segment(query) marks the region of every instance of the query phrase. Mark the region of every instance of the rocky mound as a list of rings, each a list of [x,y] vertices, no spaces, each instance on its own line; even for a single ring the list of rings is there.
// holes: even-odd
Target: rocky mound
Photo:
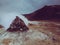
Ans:
[[[6,30],[10,32],[23,31],[21,32],[26,31],[28,30],[28,28],[25,24],[24,21],[17,16],[16,17],[13,21],[9,28]]]

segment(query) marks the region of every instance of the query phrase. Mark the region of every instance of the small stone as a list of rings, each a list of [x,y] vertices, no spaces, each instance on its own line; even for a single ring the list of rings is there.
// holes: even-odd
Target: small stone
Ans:
[[[0,28],[4,28],[1,24],[0,27]]]

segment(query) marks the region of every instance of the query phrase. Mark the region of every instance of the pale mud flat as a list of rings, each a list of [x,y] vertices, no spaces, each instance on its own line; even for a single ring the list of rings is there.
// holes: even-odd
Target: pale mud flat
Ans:
[[[57,23],[52,23],[52,22],[51,23],[50,22],[39,22],[39,23],[35,23],[33,22],[32,24],[29,24],[29,30],[27,32],[24,32],[22,33],[22,32],[14,32],[13,34],[12,32],[3,31],[5,33],[1,34],[1,36],[0,36],[0,45],[60,45],[60,37],[58,32],[60,31],[60,28],[59,27],[60,27],[60,25],[59,24],[57,25]],[[57,32],[58,29],[58,32]],[[34,24],[33,23],[34,23]],[[57,37],[58,36],[58,37]]]
[[[31,41],[31,42],[35,42],[33,41],[38,39],[41,40],[46,40],[50,38],[46,35],[38,31],[34,30],[30,30],[27,32],[22,32],[24,33],[18,32],[13,32],[15,33],[7,32],[6,32],[3,34],[2,35],[0,38],[0,45],[29,45],[27,43]]]

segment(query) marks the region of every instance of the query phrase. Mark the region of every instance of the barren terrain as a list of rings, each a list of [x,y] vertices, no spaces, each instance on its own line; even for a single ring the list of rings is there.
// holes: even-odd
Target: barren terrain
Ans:
[[[19,32],[15,33],[12,33],[1,30],[0,31],[2,31],[0,34],[0,45],[3,45],[1,44],[6,45],[60,45],[60,23],[47,21],[38,21],[38,24],[37,22],[34,24],[33,25],[34,21],[33,20],[31,25],[30,23],[29,25],[28,28],[29,26],[29,31],[25,33],[17,33]],[[3,34],[3,32],[4,32],[4,33]],[[5,36],[4,37],[4,35],[5,35]],[[1,37],[2,37],[2,38],[1,39]]]

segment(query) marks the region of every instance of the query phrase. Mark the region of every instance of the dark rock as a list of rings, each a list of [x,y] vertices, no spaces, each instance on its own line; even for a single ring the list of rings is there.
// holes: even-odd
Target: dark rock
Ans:
[[[40,20],[53,20],[60,21],[60,5],[51,5],[49,6],[44,6],[43,8],[36,10],[36,11],[29,14],[24,14],[28,19],[33,21]]]
[[[4,26],[0,25],[0,28],[4,28]]]
[[[29,28],[25,25],[24,21],[17,16],[16,17],[13,21],[9,28],[8,27],[7,31],[12,32],[17,32],[18,31],[23,32],[29,30]]]

